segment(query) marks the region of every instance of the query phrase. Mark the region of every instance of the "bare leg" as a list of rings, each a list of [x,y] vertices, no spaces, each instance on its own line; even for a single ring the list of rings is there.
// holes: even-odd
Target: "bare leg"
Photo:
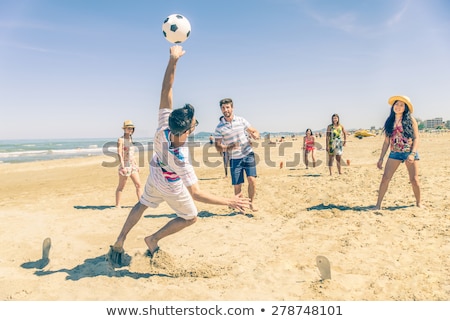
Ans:
[[[341,165],[341,157],[340,155],[336,155],[336,160],[338,172],[340,174],[342,174]]]
[[[391,179],[392,179],[393,175],[399,166],[401,162],[400,160],[397,160],[389,158],[386,163],[384,172],[379,188],[377,203],[375,207],[372,209],[381,209],[381,204],[389,185]]]
[[[421,204],[421,197],[419,181],[418,176],[418,161],[414,161],[413,163],[408,163],[406,160],[406,166],[409,174],[409,178],[411,183],[414,195],[416,199],[416,204],[418,207],[422,207]]]
[[[333,161],[334,155],[332,154],[328,154],[328,164],[330,175],[332,175],[332,171]]]
[[[127,177],[119,174],[119,183],[116,189],[116,199],[115,206],[118,207],[120,206],[120,203],[122,192],[125,186],[127,179]]]
[[[223,153],[223,161],[224,165],[225,177],[226,178],[228,177],[228,173],[229,159],[227,154],[225,153]]]
[[[158,244],[159,240],[177,232],[193,224],[197,221],[197,217],[190,220],[186,220],[182,218],[178,217],[168,222],[168,223],[155,233],[149,236],[145,237],[144,240],[149,250],[151,255],[152,255],[156,252],[158,248]]]
[[[141,185],[139,173],[134,173],[130,176],[134,184],[136,189],[136,194],[139,202],[141,196],[142,196],[143,191],[142,189],[142,185]]]
[[[316,165],[315,152],[314,148],[311,152],[312,159],[313,163],[313,167],[317,166]]]
[[[142,215],[147,208],[148,207],[144,205],[139,202],[133,207],[133,208],[130,212],[117,239],[114,245],[113,246],[114,250],[118,251],[123,250],[123,245],[128,233],[129,233],[131,229],[135,226],[142,216]]]
[[[238,185],[233,185],[234,189],[235,196],[236,195],[237,195],[241,193],[242,189],[242,184],[236,184]],[[244,214],[244,212],[243,211],[239,211],[239,213]]]
[[[235,195],[238,195],[240,192],[241,194],[242,184],[236,184],[238,185],[234,185],[234,191]]]
[[[247,177],[248,181],[248,194],[251,202],[250,207],[251,210],[256,211],[258,210],[254,203],[254,201],[256,194],[256,177],[250,176]]]
[[[307,170],[308,168],[308,153],[305,149],[304,156],[304,160]]]

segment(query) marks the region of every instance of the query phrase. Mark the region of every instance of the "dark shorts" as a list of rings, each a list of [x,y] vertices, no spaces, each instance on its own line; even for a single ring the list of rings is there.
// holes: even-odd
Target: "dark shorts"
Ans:
[[[232,185],[236,185],[244,183],[244,171],[247,176],[251,176],[255,177],[257,176],[256,169],[256,163],[254,154],[253,152],[243,158],[239,159],[230,159],[230,171],[232,179]]]
[[[395,152],[391,151],[389,155],[389,158],[397,160],[400,160],[402,163],[406,161],[406,160],[410,154],[410,152]],[[420,160],[418,152],[416,152],[414,160]]]

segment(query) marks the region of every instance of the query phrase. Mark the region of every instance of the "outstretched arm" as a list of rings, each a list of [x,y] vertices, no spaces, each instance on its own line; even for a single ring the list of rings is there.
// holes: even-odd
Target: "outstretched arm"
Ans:
[[[162,86],[160,101],[160,109],[165,109],[163,108],[171,109],[173,108],[172,87],[174,82],[176,66],[178,59],[186,53],[181,46],[175,45],[170,48],[170,57],[165,73]]]
[[[242,193],[236,195],[232,198],[227,198],[215,195],[209,192],[201,190],[199,184],[195,183],[196,184],[186,187],[195,201],[197,201],[209,204],[224,205],[240,211],[244,211],[244,209],[249,207],[250,203],[250,199],[248,198],[242,197]]]

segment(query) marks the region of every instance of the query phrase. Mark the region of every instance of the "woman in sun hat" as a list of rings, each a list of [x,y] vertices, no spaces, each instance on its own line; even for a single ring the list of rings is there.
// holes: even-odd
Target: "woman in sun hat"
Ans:
[[[417,207],[422,207],[418,176],[419,168],[419,155],[418,153],[419,135],[418,125],[416,120],[412,115],[414,108],[408,96],[391,96],[388,101],[391,108],[390,114],[385,123],[384,128],[385,137],[380,156],[377,165],[378,169],[383,169],[383,160],[386,153],[390,147],[389,157],[386,162],[383,176],[380,184],[377,203],[372,209],[381,209],[381,204],[384,196],[388,188],[389,183],[400,164],[405,163],[416,201]]]
[[[131,120],[126,120],[123,124],[124,135],[119,138],[117,144],[117,151],[119,156],[120,164],[118,169],[119,177],[119,183],[116,189],[116,201],[115,206],[118,207],[120,206],[121,195],[126,183],[128,177],[131,178],[135,186],[138,200],[139,200],[142,194],[142,190],[139,173],[139,168],[135,159],[134,152],[134,147],[132,139],[132,134],[134,133],[135,127]]]

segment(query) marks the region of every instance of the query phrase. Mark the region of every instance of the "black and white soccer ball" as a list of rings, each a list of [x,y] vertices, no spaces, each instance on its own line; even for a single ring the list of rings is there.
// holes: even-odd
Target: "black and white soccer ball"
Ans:
[[[163,34],[166,40],[172,43],[177,43],[175,44],[181,43],[187,40],[190,35],[191,27],[190,23],[187,18],[182,15],[178,14],[170,14],[164,21],[162,25]]]

